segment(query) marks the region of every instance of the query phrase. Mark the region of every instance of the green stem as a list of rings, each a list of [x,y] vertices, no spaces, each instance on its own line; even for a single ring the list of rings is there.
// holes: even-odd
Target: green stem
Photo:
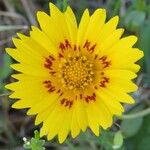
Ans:
[[[68,5],[68,0],[63,0],[63,9],[62,7],[63,11],[64,13]]]
[[[123,120],[126,119],[132,119],[145,116],[149,114],[150,114],[150,108],[148,108],[144,110],[133,114],[124,115],[121,117],[119,118]]]
[[[0,32],[3,31],[15,30],[28,29],[28,26],[24,25],[0,25]]]

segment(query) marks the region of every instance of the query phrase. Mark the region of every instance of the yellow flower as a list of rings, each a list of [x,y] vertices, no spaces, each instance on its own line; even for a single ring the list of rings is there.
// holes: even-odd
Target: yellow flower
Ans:
[[[43,125],[40,131],[40,136],[47,135],[49,140],[58,135],[59,142],[62,143],[70,132],[74,139],[81,131],[85,131],[88,127],[98,136],[100,127],[106,129],[112,125],[112,117],[115,115],[121,115],[124,110],[121,103],[132,103],[135,101],[127,93],[137,90],[137,86],[130,81],[136,77],[136,73],[140,67],[134,63],[143,56],[143,52],[136,48],[132,47],[138,39],[134,36],[130,36],[121,38],[124,30],[122,28],[116,29],[119,19],[117,15],[105,23],[106,17],[106,13],[105,9],[98,9],[90,16],[88,10],[85,10],[78,26],[73,12],[69,6],[63,14],[54,4],[50,3],[50,16],[43,12],[38,12],[37,16],[41,29],[33,26],[29,36],[18,34],[19,39],[13,37],[13,41],[16,47],[15,49],[11,48],[6,49],[7,53],[13,57],[18,63],[11,65],[12,69],[19,71],[20,73],[11,76],[19,81],[10,84],[5,87],[15,92],[9,97],[11,98],[20,99],[11,107],[19,109],[29,108],[27,115],[36,115],[35,125],[39,125],[43,121]]]

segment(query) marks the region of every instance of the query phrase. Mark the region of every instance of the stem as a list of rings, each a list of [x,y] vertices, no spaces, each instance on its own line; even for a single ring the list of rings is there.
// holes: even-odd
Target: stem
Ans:
[[[63,11],[64,13],[68,5],[68,0],[63,0],[63,9],[62,7]]]
[[[15,30],[28,29],[28,26],[24,25],[0,25],[0,32],[3,31]]]
[[[133,114],[124,115],[121,117],[119,118],[123,120],[124,119],[132,119],[145,116],[149,114],[150,114],[150,108],[148,108],[144,110]]]

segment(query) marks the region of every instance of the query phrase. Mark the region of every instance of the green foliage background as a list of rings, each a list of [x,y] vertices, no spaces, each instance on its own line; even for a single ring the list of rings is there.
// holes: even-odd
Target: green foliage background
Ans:
[[[16,36],[16,32],[21,32],[27,34],[31,24],[38,25],[36,18],[36,10],[42,10],[48,12],[48,6],[49,0],[0,0],[0,150],[14,150],[31,149],[32,146],[36,149],[35,145],[39,144],[39,150],[45,149],[50,150],[111,150],[115,149],[122,150],[150,150],[150,116],[149,112],[139,116],[139,112],[142,112],[150,107],[150,0],[68,0],[69,5],[73,8],[79,23],[79,21],[85,8],[89,8],[91,14],[96,8],[101,7],[106,9],[108,14],[108,19],[116,15],[120,15],[120,22],[119,26],[126,29],[125,35],[132,34],[137,35],[139,39],[136,46],[143,50],[145,54],[144,58],[140,61],[141,69],[139,76],[135,82],[139,85],[139,90],[132,94],[136,101],[134,105],[130,106],[126,105],[126,113],[129,117],[124,117],[120,119],[114,117],[114,125],[107,131],[101,130],[101,134],[99,137],[95,137],[89,129],[86,133],[81,133],[79,137],[75,139],[68,138],[64,144],[59,145],[56,139],[46,143],[38,137],[38,133],[36,131],[35,137],[32,138],[35,129],[39,129],[39,127],[34,127],[34,118],[25,115],[25,110],[16,110],[9,108],[12,102],[8,100],[8,92],[4,87],[4,85],[13,81],[10,75],[11,75],[12,71],[9,66],[13,61],[5,52],[5,47],[12,47],[11,37]],[[60,0],[52,0],[51,2],[55,3],[62,11],[66,5]],[[28,146],[26,142],[23,149],[23,137],[27,137],[28,140],[32,145]],[[135,114],[135,117],[130,118],[130,114]]]

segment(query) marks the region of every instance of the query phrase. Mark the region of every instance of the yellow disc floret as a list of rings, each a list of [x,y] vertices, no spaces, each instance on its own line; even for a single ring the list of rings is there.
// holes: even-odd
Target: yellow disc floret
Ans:
[[[90,84],[93,80],[94,72],[93,67],[94,67],[93,63],[90,62],[90,60],[88,60],[86,56],[69,56],[65,58],[61,62],[59,66],[60,68],[60,72],[61,82],[65,88],[72,90],[78,90],[83,89]]]

